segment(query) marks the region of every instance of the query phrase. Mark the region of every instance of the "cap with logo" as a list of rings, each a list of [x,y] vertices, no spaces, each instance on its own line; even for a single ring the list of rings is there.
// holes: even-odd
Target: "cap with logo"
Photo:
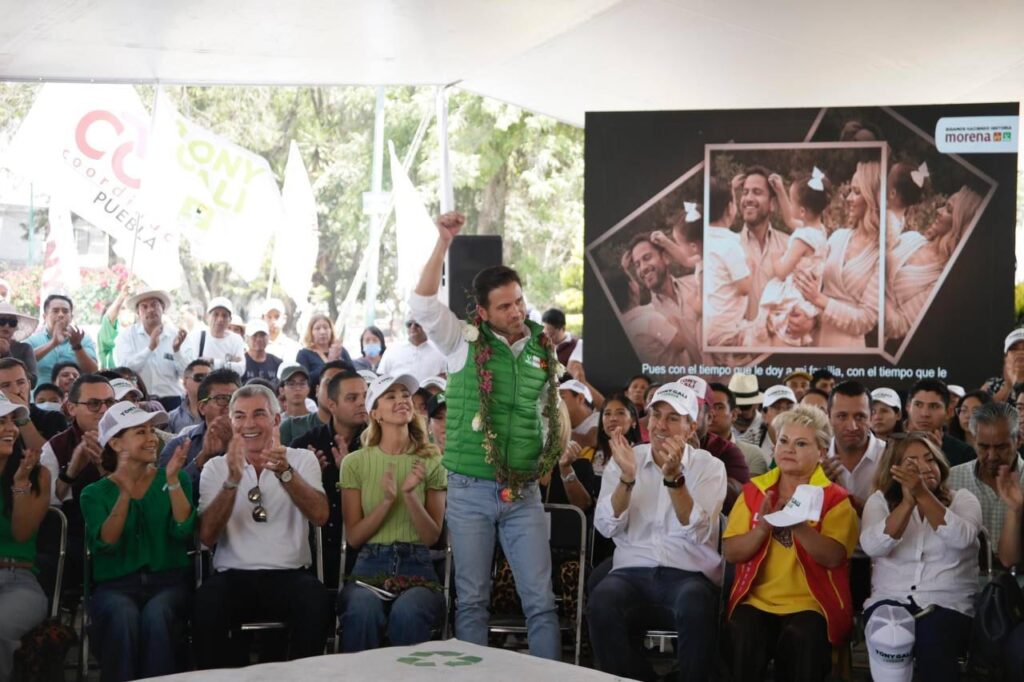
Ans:
[[[119,402],[112,406],[102,417],[99,424],[99,444],[105,447],[112,438],[124,430],[145,424],[152,424],[156,426],[166,425],[168,421],[168,416],[165,411],[147,412],[128,402]]]
[[[780,400],[789,400],[795,404],[797,401],[795,393],[788,387],[784,385],[776,385],[767,389],[764,394],[763,407],[767,408]]]
[[[729,382],[728,387],[736,399],[736,404],[739,406],[760,405],[763,401],[763,396],[759,389],[757,378],[751,374],[737,373],[732,376]]]
[[[15,419],[25,419],[29,418],[29,411],[27,407],[20,405],[9,400],[4,393],[0,392],[0,417],[6,416],[13,413]]]
[[[419,384],[416,378],[411,375],[406,374],[397,376],[379,376],[368,386],[365,404],[367,411],[374,409],[376,401],[396,383],[403,385],[412,394],[418,390]]]
[[[357,373],[365,380],[368,385],[374,382],[378,377],[378,376],[374,371],[370,370],[357,370]]]
[[[132,393],[136,394],[136,399],[143,399],[143,392],[137,388],[131,381],[123,378],[110,379],[110,384],[114,391],[114,398],[119,401],[123,400]]]
[[[678,383],[688,387],[693,391],[700,405],[707,404],[714,402],[714,397],[709,385],[706,380],[694,375],[687,375],[678,379]]]
[[[588,403],[593,403],[593,396],[590,389],[580,381],[573,379],[562,382],[559,386],[559,390],[567,390],[582,395]]]
[[[773,526],[780,527],[787,527],[810,521],[817,522],[820,518],[823,506],[824,488],[815,485],[801,484],[796,487],[793,495],[781,510],[765,515],[765,520]]]
[[[431,376],[423,381],[420,388],[427,389],[431,387],[435,387],[442,391],[446,390],[447,383],[445,378],[438,376]]]
[[[902,410],[902,402],[898,393],[894,389],[882,387],[876,389],[871,392],[871,402],[878,401],[894,409]]]
[[[1012,346],[1020,342],[1024,342],[1024,328],[1017,328],[1010,332],[1004,339],[1004,353],[1008,353]]]
[[[698,417],[699,411],[697,397],[692,389],[677,382],[670,382],[658,388],[647,405],[647,410],[659,402],[665,402],[678,414],[688,416],[695,421]]]

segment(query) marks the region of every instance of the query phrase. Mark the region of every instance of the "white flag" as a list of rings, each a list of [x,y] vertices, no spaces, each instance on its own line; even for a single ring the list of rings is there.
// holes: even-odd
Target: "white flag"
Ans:
[[[49,207],[49,230],[44,251],[44,267],[42,275],[41,302],[50,293],[74,294],[81,285],[79,260],[71,213],[63,201],[52,195]]]
[[[296,142],[292,139],[284,177],[282,200],[283,217],[277,224],[273,255],[274,265],[282,288],[302,310],[308,306],[309,294],[319,248],[318,219],[316,200]]]
[[[140,191],[144,161],[149,151],[150,120],[133,87],[126,85],[51,84],[43,86],[11,144],[4,162],[12,171],[41,185],[68,208],[112,237],[117,255],[130,262],[134,251],[134,272],[153,288],[175,289],[180,285],[177,229],[172,224],[162,223],[149,214],[143,214]]]
[[[190,121],[177,112],[172,103],[162,95],[158,99],[152,138],[152,155],[147,167],[144,200],[147,210],[167,221],[176,223],[190,243],[192,255],[202,262],[226,262],[242,278],[251,281],[258,276],[268,244],[281,217],[281,195],[271,169],[265,159]]]
[[[432,251],[437,237],[437,230],[418,192],[411,182],[402,164],[391,145],[390,154],[392,189],[395,213],[398,258],[397,285],[398,293],[403,300],[413,290]]]

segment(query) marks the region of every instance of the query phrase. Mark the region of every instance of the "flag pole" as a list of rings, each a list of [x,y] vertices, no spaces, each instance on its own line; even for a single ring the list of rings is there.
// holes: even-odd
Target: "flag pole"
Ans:
[[[133,234],[133,239],[131,255],[129,263],[129,282],[134,275],[134,266],[139,237],[142,227],[142,208],[141,204],[136,212],[136,225]],[[150,131],[155,131],[156,116],[161,85],[157,82],[154,89],[150,127]],[[144,165],[148,167],[152,159],[147,158]],[[146,172],[143,178],[143,184],[150,173]]]

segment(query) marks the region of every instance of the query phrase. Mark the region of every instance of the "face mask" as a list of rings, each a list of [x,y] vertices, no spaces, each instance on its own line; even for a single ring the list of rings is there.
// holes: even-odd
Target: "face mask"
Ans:
[[[364,347],[364,354],[368,357],[376,357],[380,355],[381,351],[381,344],[365,344]]]
[[[60,403],[48,402],[44,402],[42,403],[36,403],[36,407],[44,411],[53,412],[60,412],[62,407]]]

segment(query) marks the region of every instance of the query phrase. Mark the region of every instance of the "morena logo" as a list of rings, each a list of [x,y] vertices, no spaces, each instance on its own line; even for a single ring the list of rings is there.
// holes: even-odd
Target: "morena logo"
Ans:
[[[126,170],[126,161],[132,153],[141,158],[144,151],[147,132],[145,127],[139,123],[133,122],[130,129],[116,114],[106,110],[94,110],[86,113],[77,124],[75,134],[76,146],[86,156],[96,161],[110,154],[111,169],[117,179],[127,186],[138,190],[142,181]]]

